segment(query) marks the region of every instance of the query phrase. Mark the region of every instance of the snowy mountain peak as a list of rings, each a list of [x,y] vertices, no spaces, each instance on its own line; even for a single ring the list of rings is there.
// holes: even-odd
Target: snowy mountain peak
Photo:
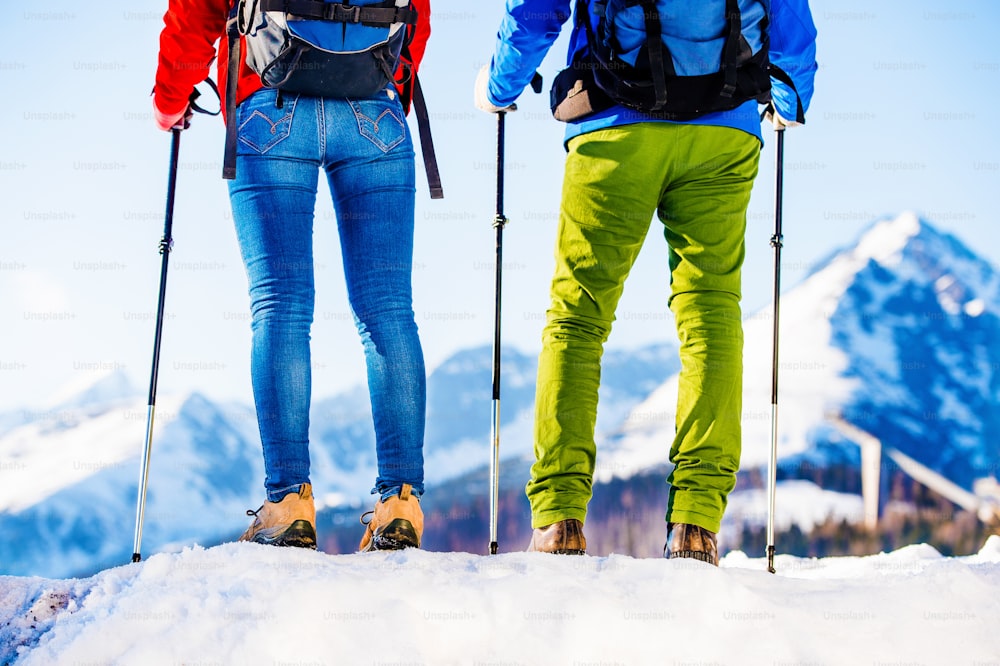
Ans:
[[[839,301],[847,289],[864,273],[868,276],[864,280],[873,284],[888,280],[890,275],[895,282],[911,282],[932,286],[942,309],[948,313],[976,316],[1000,302],[1000,272],[953,236],[938,229],[929,221],[913,212],[905,212],[895,217],[876,220],[850,245],[833,253],[813,269],[804,280],[787,294],[791,301],[801,297],[813,303],[826,303],[824,310],[829,311],[829,304]]]
[[[140,394],[132,384],[124,370],[118,366],[110,368],[84,369],[75,377],[56,391],[46,402],[46,408],[64,410],[83,409],[93,406],[104,406],[109,403],[136,399]]]
[[[901,252],[912,239],[919,234],[925,226],[917,215],[912,212],[905,212],[895,218],[878,221],[866,231],[858,243],[850,252],[855,258],[864,261],[874,260],[881,264],[886,264],[898,260]]]
[[[994,343],[1000,333],[1000,272],[958,239],[911,212],[895,217],[874,222],[853,247],[841,251],[783,298],[782,327],[795,327],[797,341],[784,334],[782,354],[803,364],[810,359],[839,356],[840,362],[816,370],[808,380],[821,388],[824,412],[838,412],[889,447],[894,447],[966,489],[996,468],[996,388],[1000,356]],[[812,418],[795,434],[796,447],[822,465],[833,455],[847,461],[858,454],[852,444],[839,444],[823,418]],[[808,375],[805,371],[790,367],[781,377],[785,388]],[[828,387],[839,385],[838,396]],[[821,311],[813,304],[825,302]]]

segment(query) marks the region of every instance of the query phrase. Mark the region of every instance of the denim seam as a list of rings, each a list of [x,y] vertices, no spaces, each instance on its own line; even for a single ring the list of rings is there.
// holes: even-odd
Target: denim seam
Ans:
[[[267,491],[266,495],[269,502],[276,503],[281,501],[287,495],[300,492],[301,488],[303,484],[299,483],[272,491]]]
[[[317,124],[319,143],[319,156],[321,165],[326,161],[326,141],[325,118],[325,107],[323,97],[317,97]]]

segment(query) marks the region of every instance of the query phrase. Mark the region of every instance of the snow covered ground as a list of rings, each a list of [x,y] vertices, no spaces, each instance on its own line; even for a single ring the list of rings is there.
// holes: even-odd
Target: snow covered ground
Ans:
[[[156,555],[141,563],[120,566],[86,579],[55,580],[0,576],[0,664],[219,664],[391,666],[640,665],[912,665],[984,666],[1000,664],[1000,537],[992,536],[977,555],[947,559],[925,544],[890,553],[856,558],[805,559],[779,555],[776,575],[767,574],[764,561],[731,552],[718,569],[696,562],[624,557],[567,557],[520,553],[492,556],[414,551],[342,556],[237,543]]]

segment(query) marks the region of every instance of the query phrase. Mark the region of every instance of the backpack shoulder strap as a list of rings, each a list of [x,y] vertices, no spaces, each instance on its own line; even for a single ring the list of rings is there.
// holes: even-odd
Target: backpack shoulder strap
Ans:
[[[722,57],[722,66],[724,73],[724,82],[721,95],[730,99],[736,91],[738,78],[737,70],[738,66],[739,46],[742,24],[742,17],[737,0],[726,0],[725,12],[726,26],[726,34]]]
[[[639,4],[643,9],[647,39],[646,46],[651,70],[654,90],[655,100],[654,110],[662,108],[667,103],[667,95],[665,73],[665,60],[669,57],[660,36],[662,31],[660,16],[654,0],[640,0]],[[736,0],[726,0],[734,4]]]
[[[429,115],[426,102],[418,76],[418,68],[429,33],[429,2],[410,2],[408,6],[418,17],[417,23],[408,27],[406,40],[403,44],[396,84],[404,111],[408,115],[411,107],[416,117],[421,147],[421,152],[427,177],[429,191],[431,199],[442,199],[444,194],[431,132]]]
[[[227,77],[224,101],[226,112],[225,121],[226,129],[224,147],[223,170],[223,178],[229,180],[235,179],[236,175],[237,130],[236,119],[236,105],[237,87],[242,59],[242,50],[237,18],[233,16],[228,19],[226,30],[226,35],[228,47]]]
[[[426,103],[417,74],[413,73],[413,108],[416,116],[421,146],[421,150],[427,176],[431,199],[443,199],[443,190],[430,128],[429,115],[427,110]]]

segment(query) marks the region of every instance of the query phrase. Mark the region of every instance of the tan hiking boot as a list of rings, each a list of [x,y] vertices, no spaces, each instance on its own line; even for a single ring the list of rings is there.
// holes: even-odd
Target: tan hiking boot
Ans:
[[[360,552],[379,550],[399,550],[412,547],[419,548],[422,536],[424,520],[418,497],[412,494],[412,484],[404,484],[399,494],[376,502],[375,509],[362,515],[361,522],[367,527],[358,548]],[[365,520],[366,516],[371,516],[367,524]]]
[[[586,553],[586,539],[583,532],[583,523],[577,519],[566,519],[542,528],[537,528],[533,530],[531,541],[528,548],[528,552],[541,552],[557,554],[582,555]]]
[[[298,493],[289,493],[279,502],[266,501],[262,507],[256,511],[248,510],[246,514],[254,516],[254,521],[238,540],[270,545],[299,547],[316,549],[315,510],[311,484],[302,484]]]
[[[695,525],[680,523],[669,523],[667,542],[664,548],[664,556],[669,559],[680,558],[694,559],[718,566],[718,558],[716,534],[704,528]]]

